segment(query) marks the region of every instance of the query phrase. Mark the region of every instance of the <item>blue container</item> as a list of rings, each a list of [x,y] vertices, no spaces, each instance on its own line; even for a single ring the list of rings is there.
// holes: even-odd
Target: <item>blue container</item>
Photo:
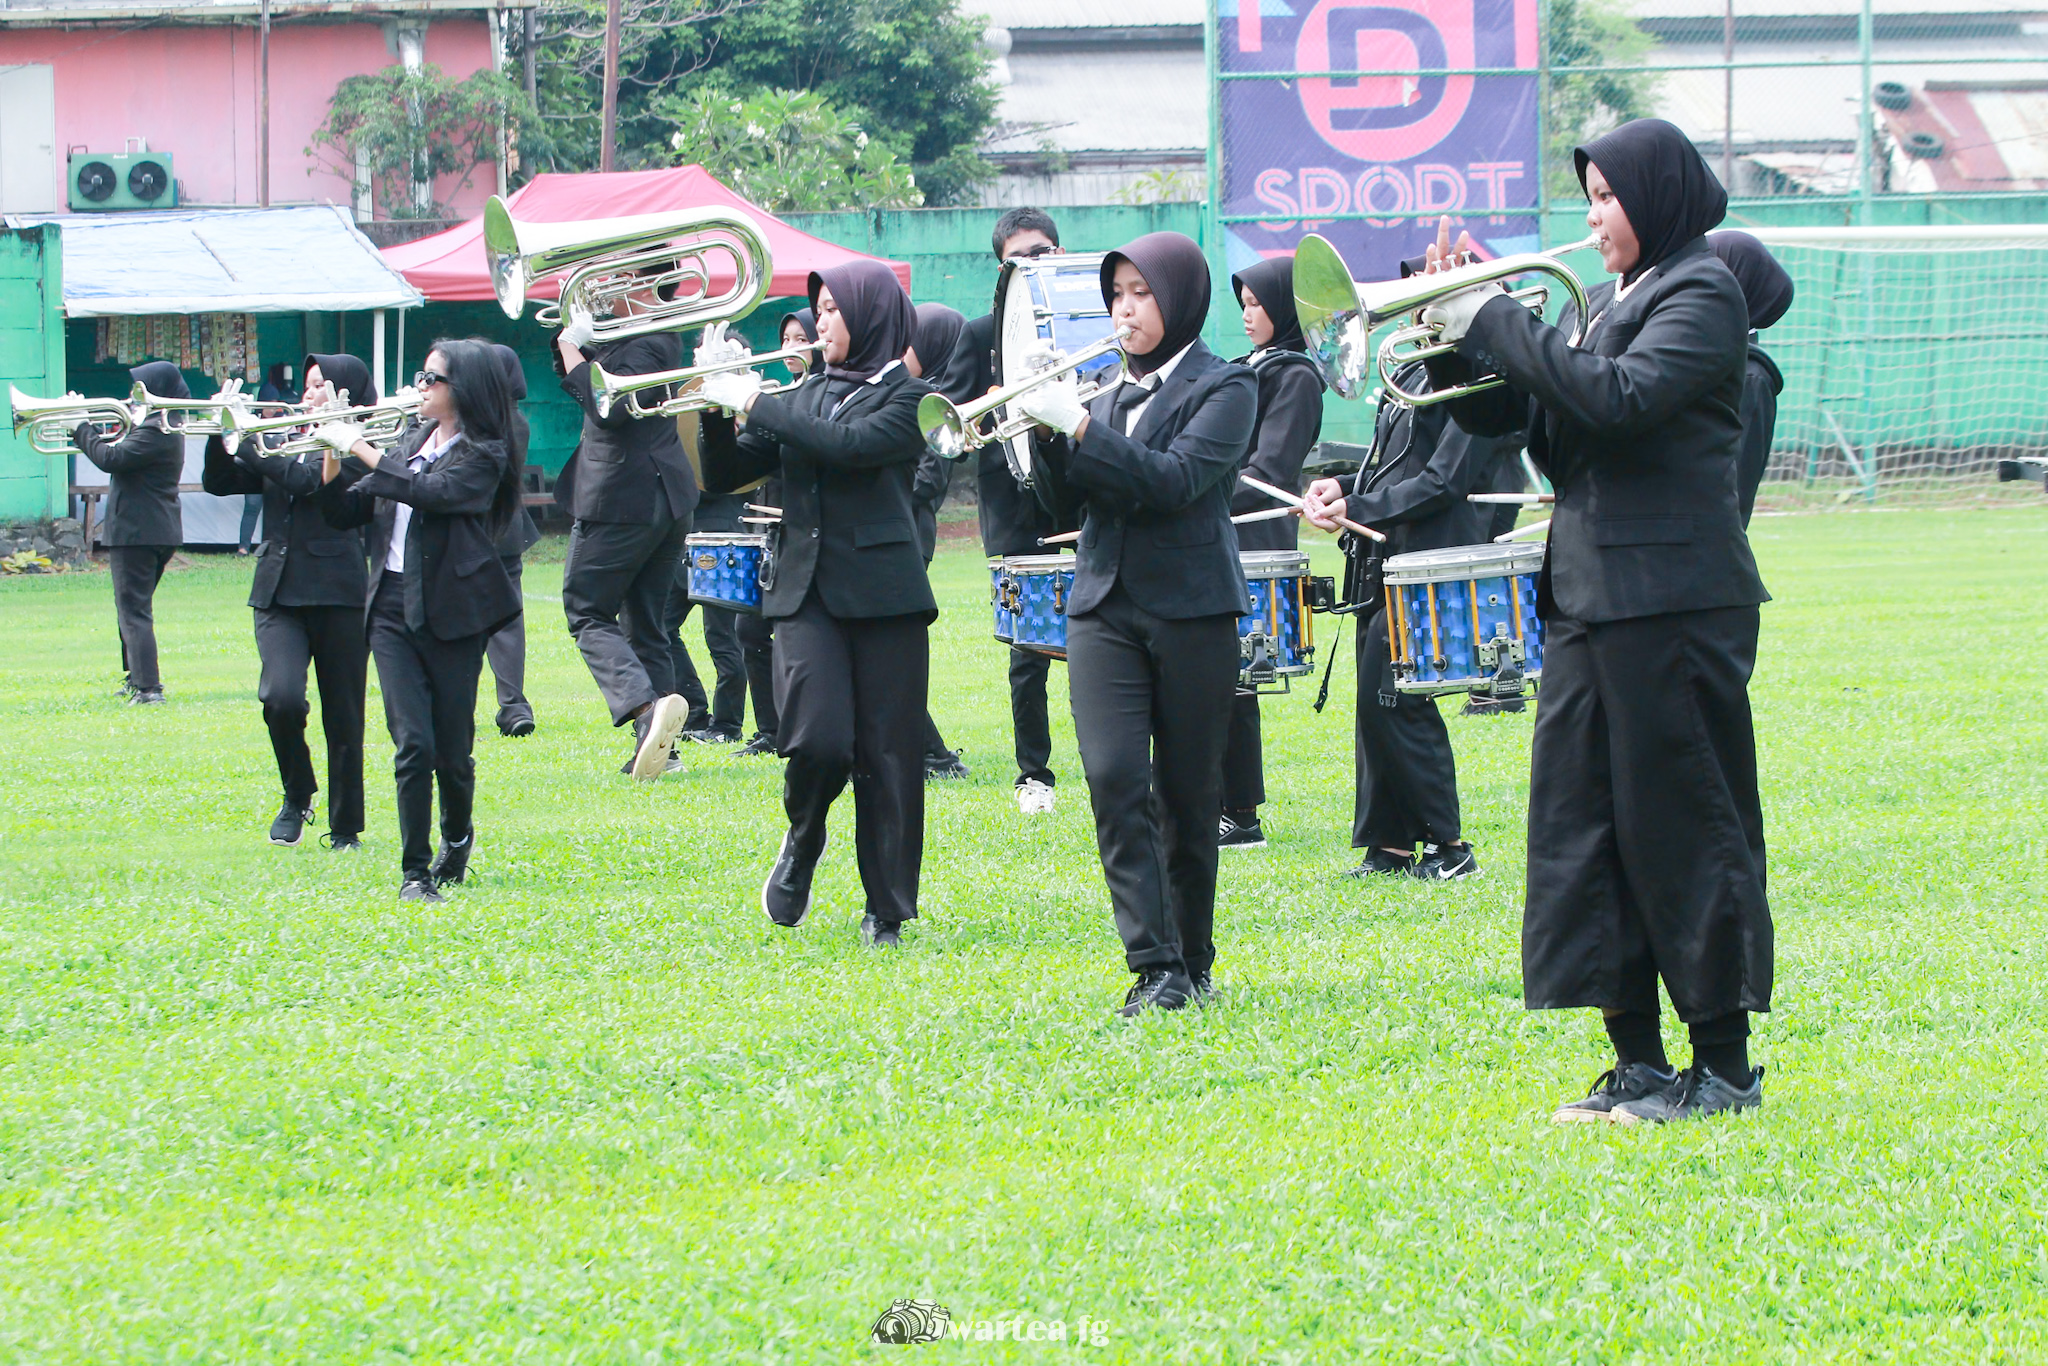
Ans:
[[[687,536],[685,555],[688,568],[689,596],[694,601],[756,615],[761,614],[763,581],[773,582],[768,537],[760,534],[698,533]]]
[[[1018,648],[1065,659],[1067,638],[1065,606],[1072,590],[1075,560],[1072,555],[1008,556],[994,567],[994,593],[995,637]]]
[[[1511,668],[1525,680],[1541,677],[1543,628],[1536,609],[1536,581],[1546,550],[1541,543],[1456,547],[1391,557],[1384,566],[1390,648],[1397,690],[1424,695],[1495,690],[1504,668]],[[1520,690],[1510,679],[1509,692]]]

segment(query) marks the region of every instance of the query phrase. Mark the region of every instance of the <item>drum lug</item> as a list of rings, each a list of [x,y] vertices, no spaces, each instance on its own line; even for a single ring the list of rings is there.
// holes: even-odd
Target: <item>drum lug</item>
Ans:
[[[1474,691],[1498,701],[1518,700],[1525,696],[1526,682],[1522,667],[1526,660],[1526,649],[1522,641],[1498,633],[1493,639],[1480,643],[1477,654],[1482,667],[1490,671],[1489,681]]]

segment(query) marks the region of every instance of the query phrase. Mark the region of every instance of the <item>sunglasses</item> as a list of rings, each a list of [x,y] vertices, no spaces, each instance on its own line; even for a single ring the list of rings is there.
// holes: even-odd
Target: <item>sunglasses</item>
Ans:
[[[414,387],[423,391],[437,384],[446,384],[450,382],[447,375],[423,369],[414,376]]]
[[[1026,259],[1036,259],[1059,250],[1053,244],[1041,242],[1020,254]]]

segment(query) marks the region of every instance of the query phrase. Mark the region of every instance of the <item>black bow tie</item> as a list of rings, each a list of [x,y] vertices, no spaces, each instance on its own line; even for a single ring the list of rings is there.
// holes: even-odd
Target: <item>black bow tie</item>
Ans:
[[[1148,376],[1142,379],[1126,383],[1120,387],[1113,402],[1112,423],[1116,430],[1127,435],[1129,430],[1131,413],[1155,394],[1156,376]]]

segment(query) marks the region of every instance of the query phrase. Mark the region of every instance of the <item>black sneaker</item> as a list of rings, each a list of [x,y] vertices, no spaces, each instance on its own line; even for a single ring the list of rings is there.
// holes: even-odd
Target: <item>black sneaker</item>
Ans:
[[[1468,695],[1466,703],[1459,714],[1463,716],[1490,716],[1523,713],[1526,709],[1526,699],[1522,697],[1497,698],[1484,694],[1474,693]]]
[[[799,855],[792,832],[785,834],[776,861],[763,885],[761,899],[763,909],[774,924],[786,928],[795,928],[801,925],[811,906],[814,874],[829,841],[829,835],[816,854],[806,859]]]
[[[446,899],[435,888],[431,880],[422,878],[407,879],[402,886],[399,895],[399,900],[432,903],[443,903]]]
[[[1182,1009],[1189,1004],[1195,986],[1184,971],[1177,968],[1151,967],[1139,971],[1137,978],[1117,1013],[1128,1019],[1153,1011],[1169,1011]]]
[[[128,700],[130,705],[148,705],[163,704],[166,700],[163,688],[159,687],[137,688],[130,693]]]
[[[331,852],[362,852],[363,846],[358,834],[341,834],[331,832],[321,837],[321,844]]]
[[[861,923],[862,938],[871,946],[880,949],[891,949],[900,947],[901,937],[901,921],[878,920],[871,913],[863,916]]]
[[[444,838],[429,873],[436,889],[451,884],[461,884],[465,879],[467,864],[475,848],[474,829],[460,844],[453,844]]]
[[[1248,849],[1265,847],[1267,843],[1260,824],[1256,819],[1247,824],[1240,824],[1227,815],[1220,817],[1218,844],[1219,849]]]
[[[683,742],[703,744],[727,744],[736,743],[741,739],[738,727],[722,727],[715,725],[707,725],[699,728],[685,729],[679,737]]]
[[[1211,971],[1206,969],[1192,977],[1192,987],[1189,998],[1197,1005],[1208,1005],[1219,996],[1214,986]]]
[[[509,738],[522,738],[532,735],[536,729],[535,720],[530,712],[510,712],[499,715],[498,726],[502,735]]]
[[[670,694],[657,699],[635,723],[636,743],[635,750],[624,771],[637,780],[651,782],[659,778],[672,752],[677,734],[683,727],[687,708],[681,696]]]
[[[1610,1116],[1613,1122],[1624,1124],[1660,1123],[1741,1111],[1761,1107],[1763,1067],[1752,1068],[1745,1086],[1737,1086],[1710,1069],[1694,1066],[1681,1074],[1679,1086],[1616,1105]]]
[[[758,730],[738,752],[741,757],[753,757],[774,756],[778,754],[776,737]]]
[[[1367,849],[1361,863],[1356,867],[1347,871],[1347,876],[1357,878],[1387,874],[1411,875],[1415,872],[1416,860],[1413,854],[1399,854],[1377,847]]]
[[[1682,1086],[1682,1074],[1669,1067],[1659,1068],[1646,1063],[1636,1062],[1602,1073],[1595,1081],[1588,1095],[1583,1099],[1565,1104],[1553,1114],[1553,1123],[1594,1123],[1610,1121],[1617,1106],[1669,1092],[1675,1094]]]
[[[311,806],[301,804],[287,796],[270,828],[268,838],[272,844],[285,847],[295,847],[302,841],[305,825],[313,819],[314,814]]]
[[[1421,857],[1412,868],[1412,875],[1420,880],[1432,882],[1448,882],[1478,875],[1481,871],[1475,852],[1468,842],[1452,845],[1425,844]]]
[[[928,780],[960,780],[970,777],[970,771],[961,758],[961,752],[951,751],[938,755],[927,755],[925,759],[925,775]]]

